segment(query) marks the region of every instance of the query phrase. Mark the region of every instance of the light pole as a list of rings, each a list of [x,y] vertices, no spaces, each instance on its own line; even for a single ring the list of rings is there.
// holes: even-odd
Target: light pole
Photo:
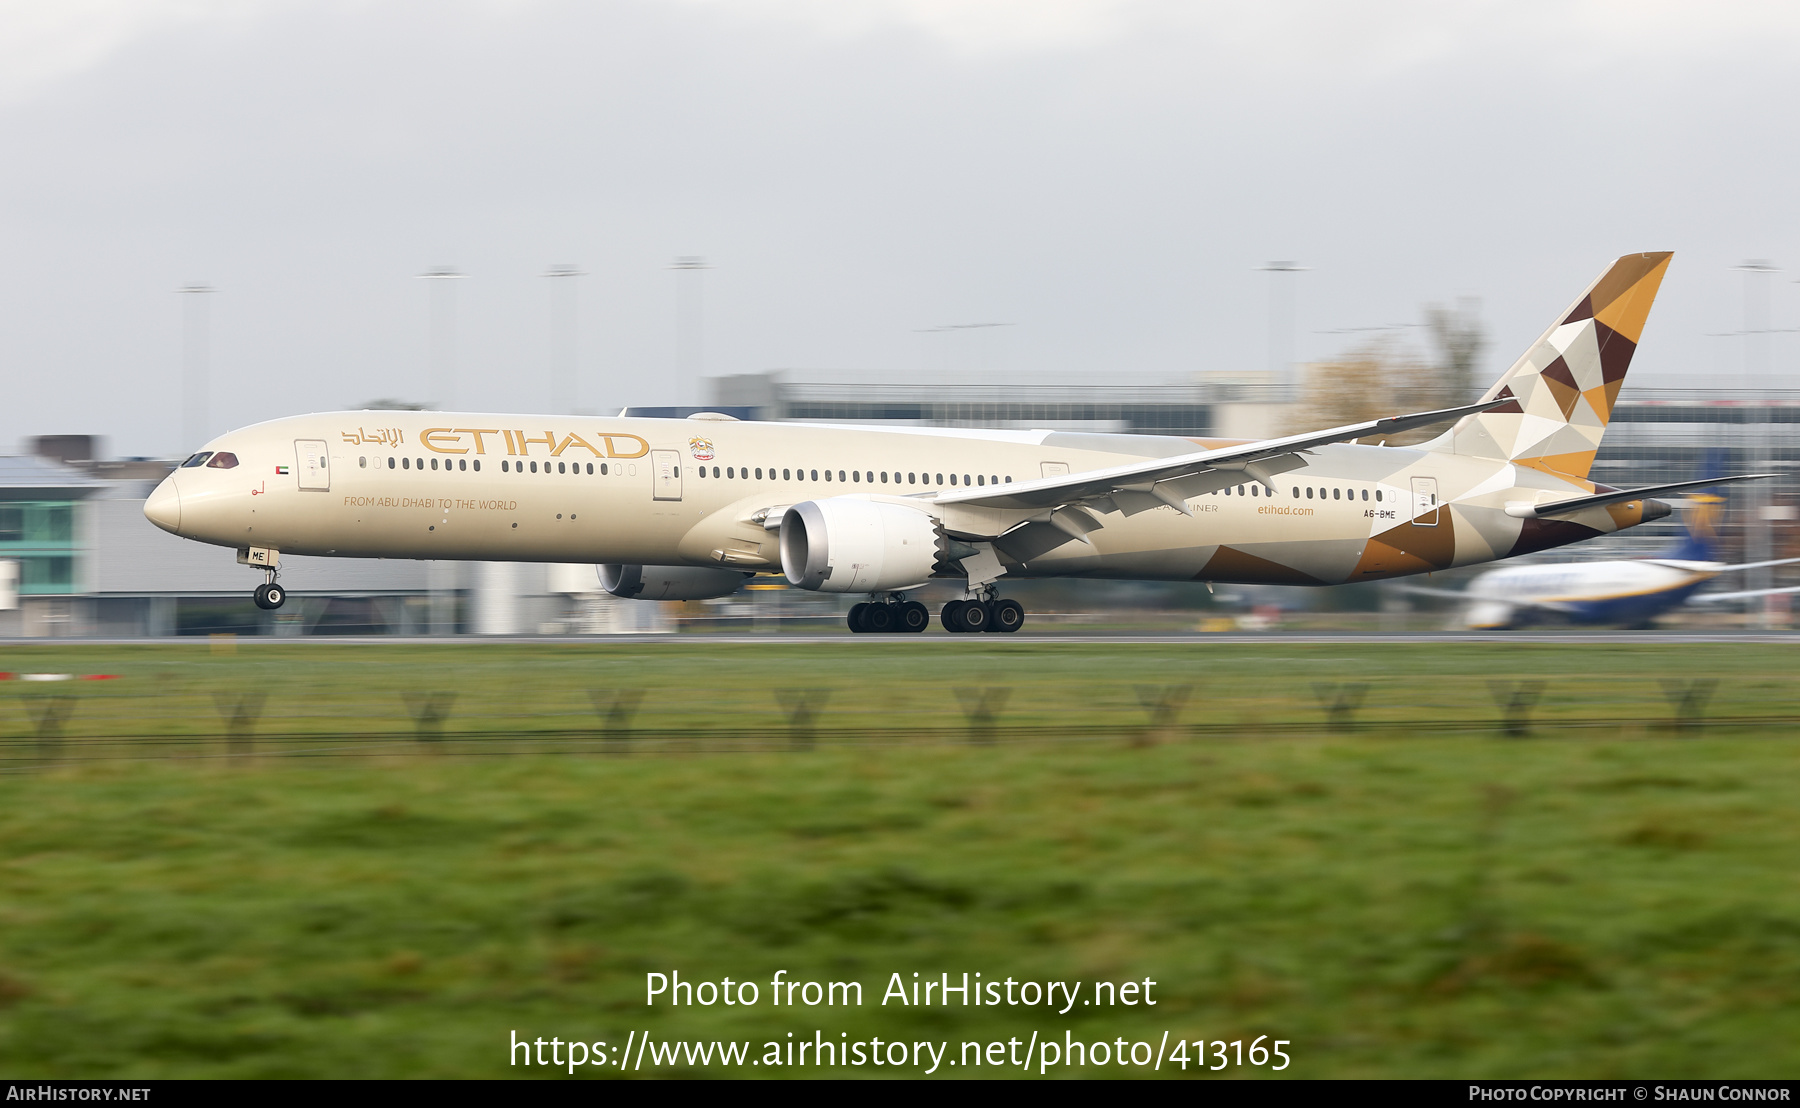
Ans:
[[[947,337],[941,342],[942,370],[948,380],[951,373],[951,352],[949,336],[956,333],[986,332],[992,329],[1016,326],[1012,323],[996,322],[941,325],[929,328],[915,329],[914,333],[925,334],[942,334]],[[989,369],[999,368],[994,364],[997,360],[991,349],[986,352],[990,363]],[[968,371],[977,371],[979,367],[972,365],[964,367],[966,377]]]
[[[450,265],[439,265],[417,276],[430,282],[428,347],[430,388],[434,395],[429,404],[441,410],[454,407],[455,281],[466,278]],[[428,592],[429,633],[434,636],[455,634],[455,566],[444,561],[432,560],[426,563]]]
[[[1309,268],[1292,261],[1271,261],[1256,269],[1270,274],[1269,329],[1269,369],[1272,381],[1281,393],[1284,400],[1293,401],[1298,390],[1293,367],[1294,295],[1293,280],[1282,280],[1280,275],[1306,272]]]
[[[575,409],[577,397],[577,279],[586,275],[577,265],[551,265],[543,275],[551,280],[551,357],[550,392],[551,410],[558,414],[571,414]]]
[[[183,344],[182,429],[184,453],[197,449],[207,438],[209,421],[209,298],[216,290],[202,283],[195,283],[176,290],[183,298],[184,333]]]
[[[694,403],[698,403],[699,380],[703,371],[703,272],[711,267],[702,256],[679,256],[669,267],[677,272],[676,337],[676,361],[675,404],[679,407],[687,404],[691,395]]]
[[[454,407],[455,364],[454,355],[455,329],[455,303],[453,282],[467,277],[448,265],[439,265],[417,276],[430,284],[428,346],[428,361],[429,387],[432,393],[430,403],[439,409]]]
[[[1772,397],[1768,380],[1769,277],[1779,269],[1769,260],[1749,260],[1734,268],[1744,274],[1744,366],[1747,380],[1757,392],[1752,410],[1757,421],[1749,435],[1753,456],[1748,463],[1753,470],[1767,471],[1772,462]],[[1772,559],[1772,525],[1769,491],[1765,482],[1751,482],[1748,496],[1750,515],[1745,554],[1751,563]],[[1775,624],[1777,600],[1773,595],[1761,597],[1761,610],[1754,622],[1765,630]],[[1771,568],[1764,566],[1750,570],[1749,587],[1752,591],[1770,588]]]

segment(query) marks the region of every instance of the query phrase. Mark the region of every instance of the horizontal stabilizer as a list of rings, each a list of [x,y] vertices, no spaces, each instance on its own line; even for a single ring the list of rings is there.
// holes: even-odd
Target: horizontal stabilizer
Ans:
[[[1719,478],[1706,478],[1627,490],[1621,490],[1541,504],[1510,503],[1505,506],[1506,514],[1517,518],[1544,518],[1561,516],[1616,503],[1628,502],[1685,490],[1774,477],[1780,475],[1765,473]]]

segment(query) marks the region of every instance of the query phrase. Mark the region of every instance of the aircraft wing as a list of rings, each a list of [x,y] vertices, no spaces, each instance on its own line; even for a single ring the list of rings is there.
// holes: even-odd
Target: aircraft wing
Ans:
[[[1698,594],[1689,598],[1689,603],[1710,603],[1751,598],[1760,596],[1780,594],[1790,594],[1800,592],[1800,586],[1790,586],[1777,588]]]
[[[1775,477],[1779,474],[1765,473],[1728,477],[1699,479],[1656,486],[1610,492],[1540,504],[1516,502],[1507,504],[1504,511],[1515,518],[1542,518],[1566,515],[1592,508],[1691,489]]]
[[[1759,570],[1770,565],[1794,565],[1800,558],[1778,558],[1773,561],[1747,561],[1741,565],[1710,565],[1698,571],[1707,574],[1734,574],[1739,570]],[[1669,565],[1680,570],[1691,564],[1663,558],[1644,558],[1658,565]]]
[[[1514,608],[1539,608],[1551,611],[1566,611],[1569,607],[1569,602],[1552,600],[1543,601],[1526,598],[1504,598],[1474,595],[1464,591],[1433,588],[1408,584],[1390,583],[1386,587],[1399,591],[1419,595],[1458,600],[1474,604],[1488,603],[1505,605]]]
[[[1462,406],[1380,419],[1318,431],[1167,458],[1150,459],[1119,466],[940,495],[935,502],[989,508],[1044,509],[1104,498],[1119,492],[1144,492],[1187,513],[1182,489],[1160,490],[1158,484],[1211,471],[1242,472],[1249,479],[1271,484],[1274,475],[1304,464],[1292,457],[1312,447],[1367,437],[1397,434],[1418,427],[1450,421],[1514,401],[1511,397]]]
[[[1482,599],[1460,590],[1434,588],[1408,584],[1389,583],[1386,587],[1398,591],[1418,595],[1465,601],[1471,601]]]

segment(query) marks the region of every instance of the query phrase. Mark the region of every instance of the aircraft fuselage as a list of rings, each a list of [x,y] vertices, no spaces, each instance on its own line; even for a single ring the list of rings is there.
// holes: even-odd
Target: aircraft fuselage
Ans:
[[[788,505],[845,496],[906,505],[931,514],[940,495],[1188,453],[1225,442],[1168,437],[696,420],[355,411],[291,417],[233,431],[205,445],[209,461],[176,470],[153,495],[145,514],[168,531],[219,546],[319,556],[680,565],[780,572],[776,527]],[[1607,533],[1667,512],[1656,500],[1594,508],[1566,520],[1520,519],[1506,505],[1565,499],[1594,492],[1593,484],[1513,463],[1436,451],[1343,443],[1317,447],[1268,483],[1226,473],[1184,505],[1127,503],[1093,513],[1100,526],[1080,540],[1020,518],[1000,520],[990,536],[1009,576],[1062,576],[1294,584],[1372,580],[1483,562]],[[953,535],[966,528],[952,512],[941,521]]]

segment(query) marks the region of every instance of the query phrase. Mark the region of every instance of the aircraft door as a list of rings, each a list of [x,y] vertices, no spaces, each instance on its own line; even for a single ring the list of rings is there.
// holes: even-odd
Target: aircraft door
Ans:
[[[328,444],[322,440],[296,440],[297,466],[299,489],[310,491],[330,491],[330,477],[328,469]]]
[[[652,450],[651,454],[654,483],[653,499],[659,501],[681,501],[682,495],[679,452],[674,450]]]
[[[1412,523],[1416,526],[1438,526],[1440,509],[1436,479],[1428,477],[1412,477],[1411,482],[1413,505],[1413,514]]]

